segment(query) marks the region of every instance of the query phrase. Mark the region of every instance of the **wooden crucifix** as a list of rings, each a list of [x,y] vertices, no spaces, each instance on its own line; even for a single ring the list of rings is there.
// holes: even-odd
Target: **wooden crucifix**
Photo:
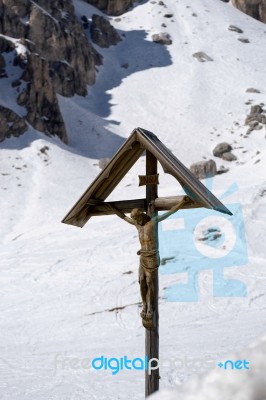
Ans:
[[[154,359],[159,360],[159,327],[158,292],[158,273],[159,263],[158,222],[162,221],[181,208],[191,208],[204,207],[211,208],[224,213],[231,214],[229,210],[198,180],[191,173],[159,140],[154,134],[141,128],[137,128],[113,157],[109,163],[61,222],[81,227],[93,216],[115,214],[137,228],[141,247],[137,254],[140,256],[139,275],[139,280],[142,303],[141,319],[146,331],[145,346],[145,353],[149,360]],[[140,185],[146,185],[146,199],[123,200],[114,202],[104,201],[146,149],[146,176],[140,176]],[[188,195],[182,196],[176,196],[165,198],[158,198],[158,182],[157,163],[158,159],[165,172],[174,176],[179,182]],[[146,397],[159,389],[159,369],[153,369],[150,374],[145,370],[145,393]],[[167,211],[163,214],[158,217],[158,211]],[[125,213],[130,213],[130,217],[126,217]]]

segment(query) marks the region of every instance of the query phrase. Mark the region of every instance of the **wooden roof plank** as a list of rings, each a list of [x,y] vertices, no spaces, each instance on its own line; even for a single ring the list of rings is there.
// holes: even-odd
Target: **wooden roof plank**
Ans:
[[[142,143],[153,153],[161,164],[165,172],[170,174],[175,177],[182,186],[185,192],[197,203],[202,203],[205,207],[214,209],[226,214],[232,215],[232,213],[209,191],[192,173],[189,169],[185,167],[165,145],[152,133],[141,128],[137,128],[137,131],[142,139]]]
[[[125,142],[115,154],[109,163],[100,173],[81,197],[74,205],[62,221],[64,223],[74,225],[79,227],[83,227],[90,217],[97,214],[97,210],[95,206],[88,204],[90,199],[92,199],[104,201],[119,183],[145,150],[149,150],[158,160],[161,164],[165,172],[170,174],[178,180],[184,190],[197,205],[197,207],[203,206],[209,208],[231,215],[231,212],[194,176],[154,134],[142,128],[136,128]]]

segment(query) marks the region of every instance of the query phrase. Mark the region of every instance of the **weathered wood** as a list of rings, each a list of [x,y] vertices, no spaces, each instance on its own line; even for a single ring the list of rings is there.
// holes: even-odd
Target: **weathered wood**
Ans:
[[[139,175],[139,186],[142,186],[150,184],[156,185],[159,184],[159,174],[154,174],[156,175]]]
[[[103,202],[99,201],[95,201],[91,199],[87,202],[90,206],[90,212],[91,216],[111,215],[115,213],[106,207],[108,205],[112,205],[120,211],[124,213],[129,213],[135,208],[139,208],[143,213],[146,209],[146,199],[123,200],[119,201]],[[154,201],[154,206],[156,211],[166,211],[181,201],[185,197],[189,196],[173,196],[169,197],[156,198]],[[192,201],[191,203],[187,203],[182,206],[181,209],[185,209],[198,208],[203,206]]]
[[[106,195],[109,195],[113,189],[110,189],[116,187],[117,185],[126,174],[127,172],[139,157],[143,150],[140,145],[141,144],[137,142],[132,145],[131,149],[124,152],[116,164],[115,164],[106,178],[106,180],[102,182],[95,192],[94,194],[95,198],[106,198]]]
[[[154,276],[154,282],[153,321],[155,328],[145,329],[146,333],[145,344],[145,353],[149,361],[153,358],[159,359],[159,324],[158,301],[158,269]],[[159,369],[151,371],[151,373],[149,376],[147,369],[145,372],[145,396],[147,397],[159,389]],[[146,210],[148,215],[151,216],[158,212],[154,209],[154,202],[158,195],[158,185],[147,185],[146,190]],[[157,174],[157,160],[155,156],[147,150],[146,153],[146,175],[150,175]],[[156,225],[155,230],[157,248],[158,250],[158,230]]]
[[[124,213],[131,213],[132,209],[137,208],[144,212],[145,211],[146,199],[137,199],[133,200],[124,200],[120,201],[102,202],[95,202],[95,205],[93,200],[91,200],[87,203],[90,203],[91,207],[90,208],[90,213],[92,216],[111,215],[115,212],[111,210],[106,207],[107,205],[111,205],[113,206],[120,211]]]
[[[190,197],[186,195],[183,196],[178,196],[160,197],[156,199],[155,200],[155,209],[158,211],[164,211],[169,210],[178,203],[184,199],[184,197]],[[190,201],[192,202],[186,203],[181,207],[181,209],[185,209],[198,208],[203,207],[203,205],[192,200]]]
[[[186,193],[190,194],[197,203],[201,203],[205,207],[213,209],[231,215],[230,211],[198,180],[192,174],[155,135],[141,128],[136,128],[125,142],[113,157],[110,162],[101,172],[81,197],[74,205],[62,221],[63,223],[83,227],[92,215],[90,211],[90,207],[86,204],[90,198],[105,200],[142,154],[145,149],[153,154],[158,160],[163,167],[164,171],[176,178],[183,187]]]

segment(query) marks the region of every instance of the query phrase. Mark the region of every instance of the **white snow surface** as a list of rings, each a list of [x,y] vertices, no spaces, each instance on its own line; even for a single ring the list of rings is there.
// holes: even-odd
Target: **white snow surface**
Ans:
[[[144,332],[139,315],[138,256],[139,242],[134,228],[115,216],[94,218],[82,229],[61,224],[61,220],[100,171],[98,164],[99,158],[112,156],[134,128],[140,126],[155,133],[186,166],[205,158],[214,158],[218,166],[224,165],[230,172],[214,177],[212,190],[218,198],[233,184],[237,184],[239,190],[223,200],[229,209],[232,202],[242,204],[249,259],[248,264],[225,268],[225,277],[245,282],[248,292],[246,297],[213,297],[212,271],[204,270],[199,273],[199,300],[195,302],[165,302],[163,287],[187,281],[186,273],[160,276],[160,355],[165,359],[186,359],[213,360],[212,372],[209,367],[193,370],[185,364],[181,367],[161,367],[161,389],[178,387],[180,395],[163,393],[156,396],[162,400],[176,398],[185,399],[266,400],[265,384],[258,383],[265,374],[265,338],[256,339],[265,332],[265,272],[266,162],[265,129],[255,131],[246,138],[244,122],[252,104],[265,103],[266,27],[219,0],[168,0],[166,9],[157,2],[145,1],[120,17],[109,18],[124,40],[108,49],[98,49],[104,57],[104,64],[99,68],[96,84],[90,88],[87,97],[59,98],[69,137],[69,146],[30,129],[21,137],[8,139],[1,143],[0,180],[2,220],[0,232],[0,289],[1,293],[0,346],[0,396],[2,400],[63,400],[144,399],[144,371],[124,371],[114,375],[108,370],[97,371],[83,367],[87,361],[100,356],[120,358],[126,355],[131,358],[144,357]],[[111,195],[109,199],[125,199],[145,197],[144,189],[138,187],[138,174],[145,174],[145,158],[141,158]],[[177,195],[181,193],[180,185],[160,169],[159,196]],[[217,142],[230,142],[238,161],[230,163],[212,156],[212,151]],[[223,371],[216,365],[222,360],[247,357],[251,370]],[[7,79],[0,81],[0,104],[15,107],[15,89],[7,91]],[[164,31],[171,35],[174,44],[168,46],[152,43],[151,35]],[[74,1],[78,17],[100,12],[81,0]],[[214,61],[201,63],[191,55],[204,51]],[[228,25],[236,25],[244,31],[242,35],[228,30]],[[246,93],[246,88],[258,88],[262,93]],[[239,42],[238,37],[248,38],[250,43]],[[170,13],[174,14],[170,19],[163,16]],[[23,115],[18,105],[16,111]]]
[[[266,365],[265,359],[266,353],[266,339],[265,335],[255,341],[239,354],[235,354],[235,360],[248,360],[252,359],[252,364],[248,366],[250,370],[239,370],[230,368],[214,370],[205,376],[199,375],[194,377],[177,390],[166,389],[149,397],[153,400],[209,400],[213,399],[222,400],[226,399],[243,400],[250,400],[265,399],[266,389],[265,373]]]

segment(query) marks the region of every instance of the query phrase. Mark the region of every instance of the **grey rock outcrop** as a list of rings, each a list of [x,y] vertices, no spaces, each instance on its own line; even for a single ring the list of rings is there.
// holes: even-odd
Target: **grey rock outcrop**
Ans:
[[[211,160],[205,161],[200,161],[195,163],[190,166],[190,170],[194,175],[196,177],[199,179],[202,179],[212,177],[216,175],[217,173],[217,169],[215,161],[210,159]]]
[[[95,14],[92,16],[92,20],[90,28],[91,38],[94,43],[103,48],[107,48],[118,43],[122,40],[119,35],[115,29],[110,23],[110,22],[103,17]]]
[[[83,96],[87,94],[87,85],[92,85],[95,81],[96,76],[95,71],[95,66],[101,63],[101,58],[96,52],[86,38],[82,25],[75,17],[74,9],[71,1],[44,1],[38,0],[38,3],[48,11],[44,13],[41,8],[36,5],[32,6],[29,22],[29,30],[27,35],[27,39],[34,43],[34,51],[38,53],[48,61],[50,62],[51,75],[55,82],[56,87],[59,94],[73,96],[75,93]],[[67,69],[56,63],[63,60]],[[64,78],[69,76],[73,77],[74,82]],[[62,77],[59,76],[62,70]]]
[[[262,105],[253,105],[255,106],[251,106],[250,112],[245,121],[245,125],[248,125],[249,127],[246,133],[246,135],[248,135],[255,130],[261,130],[264,124],[265,127],[266,123],[266,112],[263,108]]]
[[[13,136],[17,137],[23,134],[27,129],[27,125],[24,119],[19,116],[14,112],[11,110],[0,105],[0,142],[4,140],[6,138]]]
[[[7,75],[5,69],[6,64],[5,61],[4,57],[0,54],[0,78],[6,77]]]
[[[249,15],[254,18],[263,22],[266,23],[266,0],[232,0],[232,4],[237,8],[243,12]]]
[[[5,60],[3,56],[0,54],[0,69],[5,68],[5,64],[6,66],[5,61]]]
[[[30,4],[30,0],[0,0],[0,33],[4,33],[5,35],[10,36],[16,38],[25,37],[27,32],[27,25],[20,20],[24,18],[29,10]]]
[[[172,40],[170,35],[169,34],[165,32],[160,32],[162,33],[154,34],[153,33],[152,38],[153,42],[166,45],[170,45],[172,44]]]
[[[237,158],[233,153],[229,152],[226,152],[222,154],[221,158],[224,160],[229,161],[233,161],[237,160]]]
[[[27,65],[22,77],[25,81],[29,81],[26,90],[21,94],[20,99],[23,94],[23,100],[19,101],[25,105],[28,111],[27,117],[26,117],[30,124],[36,129],[49,135],[56,135],[65,143],[67,143],[67,136],[65,126],[60,111],[55,91],[49,73],[49,63],[43,58],[36,54],[30,54]]]
[[[88,3],[96,7],[107,14],[117,16],[122,14],[128,10],[133,4],[135,0],[84,0]]]
[[[18,103],[28,109],[27,121],[37,129],[49,135],[57,135],[66,143],[66,132],[56,97],[56,93],[66,96],[72,96],[76,94],[83,96],[87,94],[87,85],[92,85],[96,78],[96,66],[102,63],[102,58],[96,51],[86,37],[82,23],[77,20],[72,0],[0,0],[0,34],[6,35],[18,40],[24,47],[25,51],[17,53],[16,44],[4,37],[0,37],[0,75],[3,79],[7,76],[3,64],[3,57],[1,53],[14,52],[13,59],[13,64],[21,69],[22,79],[28,82],[26,90],[22,92],[18,89]],[[20,86],[20,80],[12,83],[13,87]]]
[[[200,62],[213,61],[213,59],[204,52],[200,51],[201,52],[194,53],[193,56],[195,58]]]
[[[213,155],[217,157],[222,157],[223,154],[227,152],[230,152],[232,149],[231,145],[225,142],[224,142],[217,145],[216,146],[213,150]]]
[[[253,88],[249,88],[245,91],[248,93],[261,93],[259,89]]]
[[[221,158],[227,161],[232,161],[237,160],[237,158],[232,152],[231,154],[232,147],[231,145],[225,142],[224,142],[217,145],[216,146],[213,150],[213,155],[217,157]]]

